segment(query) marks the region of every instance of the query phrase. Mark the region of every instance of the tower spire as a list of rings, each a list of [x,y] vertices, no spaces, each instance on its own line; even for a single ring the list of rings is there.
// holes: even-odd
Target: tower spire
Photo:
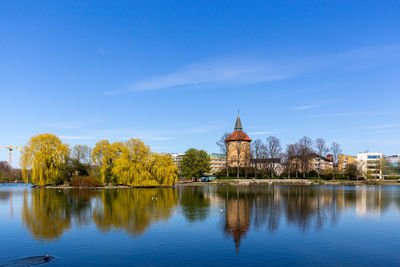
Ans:
[[[240,118],[239,111],[238,109],[238,114],[234,129],[236,131],[241,131],[243,130]]]

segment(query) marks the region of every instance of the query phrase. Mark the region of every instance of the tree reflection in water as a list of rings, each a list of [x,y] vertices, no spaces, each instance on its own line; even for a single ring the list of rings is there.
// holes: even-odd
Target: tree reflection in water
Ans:
[[[65,230],[70,228],[71,223],[70,218],[70,212],[67,202],[68,194],[63,190],[59,192],[55,190],[33,189],[31,193],[31,197],[29,199],[29,193],[27,189],[24,193],[22,215],[22,220],[27,228],[29,229],[34,237],[41,240],[46,240],[50,241],[59,238]]]
[[[309,228],[322,229],[326,224],[335,225],[339,220],[342,211],[347,209],[358,216],[379,216],[391,206],[400,207],[400,191],[377,186],[373,187],[361,187],[356,191],[354,187],[338,186],[249,186],[183,187],[174,188],[132,189],[104,190],[65,190],[36,188],[24,191],[23,195],[22,218],[24,224],[35,238],[48,241],[56,240],[72,225],[87,225],[93,221],[100,231],[122,230],[134,237],[144,233],[154,221],[169,219],[178,203],[182,207],[178,211],[191,223],[209,223],[205,221],[211,214],[211,208],[217,206],[222,211],[213,216],[221,216],[223,223],[223,232],[233,239],[237,251],[246,235],[252,229],[265,229],[269,232],[278,231],[282,222],[306,232]],[[2,200],[9,198],[8,193],[0,194]]]
[[[196,187],[184,187],[179,189],[180,195],[180,203],[184,217],[191,223],[198,221],[203,221],[209,216],[210,212],[210,200],[205,193],[206,187],[194,186]]]
[[[171,188],[158,188],[154,189],[133,189],[111,190],[103,190],[101,194],[101,201],[96,203],[93,213],[93,219],[97,226],[102,231],[107,232],[112,229],[123,230],[127,232],[133,236],[137,236],[145,232],[153,221],[163,220],[167,220],[171,214],[178,201],[178,196],[176,191]]]
[[[252,187],[233,186],[229,187],[221,187],[217,189],[217,194],[225,203],[225,216],[224,231],[233,238],[236,250],[239,249],[241,241],[252,227],[257,228],[265,227],[270,232],[278,230],[281,219],[286,219],[286,223],[293,225],[297,228],[305,231],[313,225],[316,229],[320,229],[327,223],[334,225],[339,219],[341,210],[355,207],[357,215],[378,215],[390,205],[391,200],[396,199],[395,203],[399,203],[399,194],[388,191],[383,194],[380,186],[372,189],[366,187],[359,190],[354,190],[354,187],[324,187],[302,186],[262,186]]]
[[[28,189],[24,191],[22,212],[22,220],[24,224],[31,232],[34,237],[41,240],[51,241],[60,237],[63,233],[63,232],[71,227],[71,220],[74,219],[78,225],[87,224],[90,222],[89,212],[90,208],[90,199],[98,193],[98,192],[90,190],[60,190],[54,189],[34,188],[30,193]]]

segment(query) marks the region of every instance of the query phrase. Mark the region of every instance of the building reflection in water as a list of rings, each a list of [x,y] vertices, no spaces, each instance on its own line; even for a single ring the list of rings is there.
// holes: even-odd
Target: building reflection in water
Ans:
[[[250,229],[250,210],[251,200],[247,198],[240,198],[238,195],[234,196],[230,196],[227,194],[225,209],[225,233],[232,235],[235,243],[235,247],[238,252],[240,245],[241,238],[242,239]]]
[[[21,192],[23,200],[21,211],[23,223],[35,239],[50,241],[56,240],[61,237],[63,233],[74,225],[87,225],[93,222],[101,232],[108,232],[112,230],[121,230],[133,237],[139,236],[147,230],[153,222],[170,219],[176,207],[181,207],[177,210],[190,223],[205,223],[210,216],[220,216],[222,221],[222,232],[234,240],[234,246],[238,252],[247,235],[252,230],[265,229],[269,232],[278,231],[282,222],[305,232],[311,229],[320,229],[327,225],[334,225],[339,221],[341,214],[345,210],[358,216],[379,216],[391,206],[399,208],[400,204],[400,192],[396,190],[387,190],[388,187],[361,187],[356,190],[352,187],[338,186],[317,187],[311,186],[232,186],[228,187],[222,186],[189,187],[168,188],[103,190],[64,190],[35,188]],[[0,192],[0,202],[11,201],[11,192]]]
[[[399,195],[395,192],[388,191],[384,192],[379,187],[372,189],[369,187],[359,189],[354,191],[354,187],[322,187],[300,186],[282,186],[248,187],[232,186],[232,187],[217,188],[218,195],[225,203],[225,220],[224,227],[225,233],[231,236],[235,244],[235,247],[238,252],[242,240],[245,238],[247,232],[253,227],[256,229],[265,227],[270,232],[278,230],[281,220],[285,219],[287,224],[292,225],[303,231],[307,231],[311,226],[320,229],[326,224],[334,225],[338,222],[341,212],[347,209],[355,208],[357,215],[380,215],[381,212],[389,207],[391,202],[395,202],[398,207],[400,200]]]

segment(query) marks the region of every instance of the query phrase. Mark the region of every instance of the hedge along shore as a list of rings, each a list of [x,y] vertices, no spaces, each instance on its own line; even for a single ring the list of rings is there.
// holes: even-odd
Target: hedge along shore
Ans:
[[[177,185],[189,186],[193,186],[200,185],[198,186],[217,185],[247,186],[275,185],[400,185],[400,183],[396,180],[368,180],[356,181],[334,180],[329,180],[303,179],[219,179],[209,182],[182,182],[178,181]]]
[[[56,189],[125,189],[144,188],[172,188],[175,186],[137,186],[119,185],[106,185],[94,187],[93,186],[87,187],[76,187],[68,185],[48,185],[42,186],[32,185],[32,187],[37,188]]]

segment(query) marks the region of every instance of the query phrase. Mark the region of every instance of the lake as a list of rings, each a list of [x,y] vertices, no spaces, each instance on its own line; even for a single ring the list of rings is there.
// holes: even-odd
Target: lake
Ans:
[[[178,186],[174,188],[152,189],[105,189],[93,190],[32,188],[27,185],[1,184],[0,189],[0,266],[22,258],[47,254],[56,257],[48,266],[83,266],[87,265],[108,266],[112,265],[121,266],[131,265],[146,266],[189,265],[193,266],[238,265],[305,265],[309,266],[332,265],[400,265],[400,254],[398,248],[400,241],[400,186],[259,186],[255,187],[239,186]]]

